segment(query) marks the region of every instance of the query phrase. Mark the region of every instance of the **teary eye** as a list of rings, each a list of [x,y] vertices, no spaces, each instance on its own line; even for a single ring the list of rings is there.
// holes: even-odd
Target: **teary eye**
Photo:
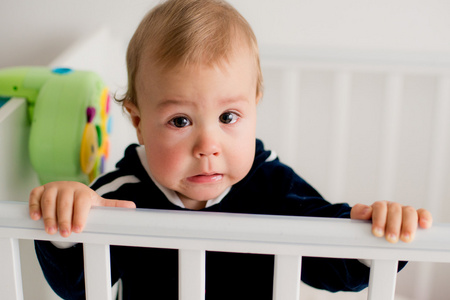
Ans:
[[[185,117],[176,117],[171,120],[170,121],[169,123],[174,126],[178,128],[182,128],[190,125],[191,123],[189,119]]]
[[[225,124],[231,124],[235,123],[238,120],[239,116],[235,113],[231,112],[228,112],[221,114],[219,118],[220,122],[221,122]]]

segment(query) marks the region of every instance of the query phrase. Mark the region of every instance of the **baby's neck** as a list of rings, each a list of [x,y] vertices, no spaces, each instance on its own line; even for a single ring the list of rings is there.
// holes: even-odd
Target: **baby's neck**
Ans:
[[[185,208],[193,210],[200,210],[206,207],[207,201],[200,201],[187,198],[182,195],[178,193],[177,194],[178,196],[185,207]]]

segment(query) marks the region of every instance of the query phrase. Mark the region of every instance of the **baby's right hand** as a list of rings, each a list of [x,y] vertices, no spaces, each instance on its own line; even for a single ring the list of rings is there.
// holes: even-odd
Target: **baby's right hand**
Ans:
[[[130,201],[105,199],[101,197],[94,191],[82,183],[69,181],[60,181],[46,184],[33,189],[30,194],[29,201],[29,209],[30,217],[34,220],[38,220],[42,217],[44,221],[45,229],[48,234],[54,234],[59,230],[62,237],[68,237],[72,232],[79,233],[83,231],[91,206],[98,206],[120,207],[135,208],[134,202]]]

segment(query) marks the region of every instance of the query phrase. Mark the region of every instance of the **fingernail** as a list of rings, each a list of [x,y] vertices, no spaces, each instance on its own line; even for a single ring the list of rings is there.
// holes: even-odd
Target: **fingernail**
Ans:
[[[31,218],[34,220],[38,220],[40,218],[40,214],[38,212],[34,212],[31,214]]]
[[[404,234],[403,233],[401,238],[403,240],[401,241],[408,242],[412,241],[413,238],[412,235],[411,235],[408,233]]]
[[[46,232],[49,234],[54,234],[56,232],[56,228],[53,226],[48,226],[50,227],[46,227]]]
[[[390,233],[392,234],[388,234],[386,237],[387,240],[392,243],[396,243],[398,240],[398,239],[397,235]]]
[[[373,234],[378,237],[382,237],[384,234],[384,232],[382,228],[377,227],[373,229]]]
[[[430,224],[430,221],[427,219],[421,219],[420,222],[420,227],[424,228],[428,228]]]
[[[81,228],[78,226],[74,226],[73,228],[73,232],[78,233],[82,232],[81,231]]]

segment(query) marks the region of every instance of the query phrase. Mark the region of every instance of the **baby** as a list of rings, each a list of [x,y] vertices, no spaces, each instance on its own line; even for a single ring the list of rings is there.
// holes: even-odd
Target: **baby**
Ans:
[[[332,217],[372,220],[373,234],[394,243],[399,240],[411,242],[419,224],[423,228],[431,227],[432,217],[428,211],[385,201],[377,202],[370,206],[359,204],[351,208],[346,204],[329,204],[309,185],[288,167],[280,162],[273,152],[265,150],[262,143],[255,138],[256,108],[263,94],[262,79],[257,42],[253,32],[246,20],[230,5],[221,0],[169,0],[154,8],[142,21],[130,42],[127,54],[129,88],[124,98],[118,100],[129,114],[140,145],[130,145],[115,170],[100,177],[89,187],[76,182],[54,182],[35,188],[30,195],[30,217],[35,220],[43,218],[46,230],[50,235],[59,232],[63,237],[82,232],[91,206],[107,206],[261,214]],[[177,299],[177,250],[111,246],[112,282],[122,279],[124,299],[135,299],[148,295],[166,299]],[[206,295],[208,299],[272,299],[273,256],[229,253],[207,252],[207,267]],[[39,240],[36,244],[37,254],[46,278],[56,292],[64,298],[75,299],[84,297],[82,245],[68,247]],[[302,280],[313,286],[331,291],[346,290],[357,291],[367,287],[369,268],[356,260],[313,258],[303,258]]]

